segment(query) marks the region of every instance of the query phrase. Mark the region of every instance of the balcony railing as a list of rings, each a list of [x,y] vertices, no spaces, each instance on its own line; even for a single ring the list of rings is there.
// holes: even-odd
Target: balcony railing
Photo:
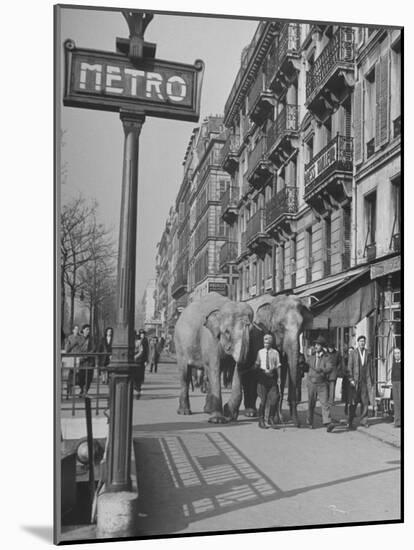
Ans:
[[[227,241],[229,242],[224,243],[220,250],[220,267],[230,262],[234,262],[238,255],[238,242]]]
[[[327,146],[322,149],[305,167],[305,195],[313,190],[319,182],[329,176],[335,171],[342,171],[352,173],[353,161],[353,149],[352,138],[344,137],[339,134],[329,142]]]
[[[269,129],[267,136],[267,146],[269,152],[281,138],[288,133],[298,131],[299,110],[297,105],[293,105],[287,104],[278,115],[276,120]]]
[[[247,243],[253,240],[257,235],[265,233],[265,226],[266,222],[265,209],[259,209],[252,217],[247,223],[246,232]]]
[[[273,226],[280,218],[282,216],[286,214],[296,214],[298,207],[298,189],[295,187],[285,187],[270,199],[266,206],[266,227]]]
[[[350,63],[354,61],[354,47],[353,32],[351,28],[347,27],[340,27],[316,60],[307,74],[306,83],[306,99],[308,103],[316,92],[323,84],[328,76],[336,66],[337,64],[349,62]]]
[[[231,174],[233,173],[238,164],[237,155],[238,150],[240,146],[240,138],[238,135],[230,134],[225,143],[221,151],[221,161],[223,169],[227,171]]]

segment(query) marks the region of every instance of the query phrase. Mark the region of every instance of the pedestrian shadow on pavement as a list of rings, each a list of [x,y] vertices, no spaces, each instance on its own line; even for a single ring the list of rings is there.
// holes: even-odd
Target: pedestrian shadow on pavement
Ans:
[[[184,530],[192,523],[241,509],[296,496],[311,491],[397,470],[399,466],[377,470],[291,490],[284,491],[261,471],[236,447],[220,432],[193,432],[177,435],[158,435],[133,439],[139,491],[138,514],[136,525],[136,536],[148,536],[177,533]],[[226,530],[240,530],[241,523],[226,525]],[[258,530],[264,525],[257,525]]]

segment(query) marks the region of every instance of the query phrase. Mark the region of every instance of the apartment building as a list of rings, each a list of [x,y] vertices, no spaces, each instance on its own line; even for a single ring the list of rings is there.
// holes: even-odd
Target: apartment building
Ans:
[[[398,317],[399,274],[396,269],[401,219],[399,182],[400,164],[400,99],[401,91],[400,30],[277,22],[260,22],[250,45],[243,50],[241,65],[224,110],[224,122],[229,132],[223,151],[222,165],[232,179],[222,204],[222,217],[226,224],[227,241],[221,250],[220,265],[231,273],[230,295],[236,299],[254,301],[263,294],[293,293],[301,297],[314,311],[314,332],[321,332],[341,349],[354,344],[356,333],[367,333],[369,344],[381,364],[378,340],[378,284],[386,289],[383,300],[395,301],[395,313],[387,313]],[[386,264],[386,282],[381,282],[379,258],[390,256],[393,267]]]

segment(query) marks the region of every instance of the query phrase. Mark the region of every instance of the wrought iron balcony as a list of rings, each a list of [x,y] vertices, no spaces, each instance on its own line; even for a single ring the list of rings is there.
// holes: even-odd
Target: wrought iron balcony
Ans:
[[[268,156],[276,166],[281,166],[284,162],[292,153],[295,148],[295,144],[291,141],[298,136],[298,130],[299,110],[297,105],[291,105],[287,104],[282,110],[268,132],[267,137],[267,144]]]
[[[366,253],[367,259],[368,261],[372,261],[375,260],[376,256],[376,243],[371,243],[366,246]]]
[[[274,91],[278,97],[289,85],[295,75],[295,72],[298,67],[294,60],[300,59],[300,26],[296,23],[289,23],[284,25],[278,39],[273,44],[270,50],[267,67],[267,86]]]
[[[229,242],[224,243],[220,250],[220,268],[230,263],[235,262],[238,256],[238,242],[227,241]]]
[[[320,194],[322,190],[327,191],[337,200],[343,200],[350,196],[352,179],[353,159],[353,144],[352,139],[338,134],[305,166],[305,189],[304,200],[310,203],[315,203],[321,200]],[[337,185],[342,182],[345,185]]]
[[[239,187],[237,186],[230,185],[222,196],[221,201],[221,215],[224,221],[228,223],[233,223],[237,216],[237,207],[239,200]]]
[[[254,123],[259,124],[263,123],[263,121],[273,113],[274,103],[274,93],[270,90],[264,88],[263,75],[260,71],[249,92],[248,99],[249,112],[248,113],[249,117]]]
[[[298,191],[297,187],[285,187],[275,194],[266,205],[266,230],[271,231],[278,226],[286,221],[287,218],[292,219],[296,213],[298,208]]]
[[[273,173],[273,169],[271,163],[268,159],[266,154],[267,152],[267,143],[266,136],[262,136],[249,156],[249,171],[247,175],[247,179],[252,186],[259,189],[268,179]]]
[[[354,42],[353,31],[351,27],[340,27],[335,33],[327,45],[316,60],[308,72],[306,80],[306,105],[309,110],[321,120],[325,120],[330,113],[336,108],[337,104],[342,102],[350,93],[350,89],[353,85],[354,57]]]
[[[238,135],[230,134],[225,143],[222,149],[221,154],[222,164],[222,168],[231,175],[233,175],[238,166],[238,152],[240,145],[240,139]]]
[[[265,231],[266,219],[266,214],[264,209],[259,209],[250,219],[247,223],[246,232],[246,243],[248,248],[252,251],[260,251],[269,247],[270,243],[269,237]]]

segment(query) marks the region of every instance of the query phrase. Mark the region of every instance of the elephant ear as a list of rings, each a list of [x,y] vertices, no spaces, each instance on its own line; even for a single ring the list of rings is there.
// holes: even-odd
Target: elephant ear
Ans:
[[[266,330],[270,330],[272,312],[271,311],[271,305],[268,301],[258,307],[254,319],[255,323]]]
[[[313,323],[313,316],[309,309],[305,306],[302,303],[299,308],[300,314],[302,315],[303,321],[302,326],[302,330],[307,330],[312,329]]]
[[[206,318],[204,325],[208,328],[216,339],[218,339],[220,335],[220,310],[216,310],[212,311]]]

